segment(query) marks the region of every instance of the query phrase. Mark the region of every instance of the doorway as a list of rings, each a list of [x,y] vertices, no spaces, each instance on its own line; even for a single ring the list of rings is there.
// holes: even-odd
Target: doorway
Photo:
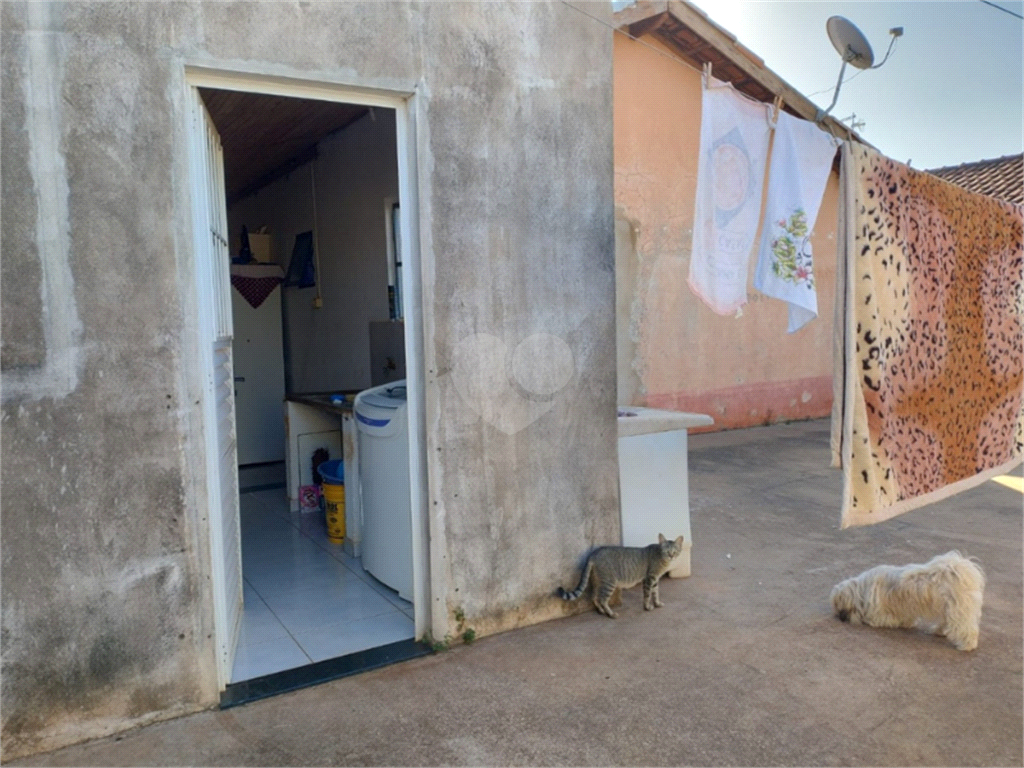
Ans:
[[[203,289],[204,268],[198,269],[200,313],[216,319],[210,338],[216,348],[202,362],[215,378],[228,369],[231,379],[214,384],[206,407],[208,475],[217,475],[210,494],[211,551],[220,682],[222,690],[284,674],[293,682],[297,670],[333,666],[348,673],[383,657],[398,661],[394,648],[422,636],[427,628],[424,433],[422,418],[422,330],[418,276],[401,266],[418,264],[414,235],[416,230],[411,95],[379,96],[303,82],[283,82],[205,71],[188,73],[192,110],[193,180],[206,171],[205,216],[196,227],[197,258],[212,260],[205,272],[220,283]],[[362,567],[360,550],[331,540],[320,504],[299,504],[288,478],[291,464],[315,481],[319,459],[349,460],[350,440],[343,438],[342,407],[321,407],[321,419],[336,426],[297,445],[286,428],[292,404],[346,403],[378,382],[370,325],[403,321],[397,345],[391,332],[388,362],[400,356],[408,399],[407,466],[389,468],[409,475],[409,545],[402,555],[411,560],[412,588],[399,592]],[[355,533],[360,527],[359,472],[343,481],[356,510]],[[395,298],[400,290],[405,318],[395,318]],[[205,123],[205,148],[198,134],[199,119]],[[334,662],[356,658],[355,667]]]

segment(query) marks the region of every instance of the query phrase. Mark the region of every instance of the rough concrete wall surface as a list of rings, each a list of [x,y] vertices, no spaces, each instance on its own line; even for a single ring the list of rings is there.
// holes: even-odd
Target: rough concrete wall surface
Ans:
[[[701,73],[659,54],[653,47],[673,56],[670,48],[647,36],[642,44],[617,35],[614,44],[615,132],[615,195],[618,224],[632,235],[618,240],[617,261],[620,345],[619,403],[709,414],[716,420],[716,428],[733,428],[828,415],[831,404],[831,357],[835,270],[838,182],[836,174],[830,178],[812,237],[819,316],[796,334],[786,334],[787,306],[752,289],[753,262],[748,283],[748,302],[737,317],[721,317],[710,310],[687,285],[691,248],[701,112]]]
[[[590,545],[619,542],[616,444],[611,102],[611,31],[563,4],[457,4],[426,7],[425,80],[432,84],[428,122],[433,171],[427,183],[430,230],[420,235],[434,262],[425,264],[425,292],[434,303],[427,330],[428,442],[432,536],[444,535],[446,553],[447,593],[431,596],[479,632],[492,632],[562,614],[564,607],[550,597],[558,583],[578,576],[577,561]]]
[[[432,531],[442,532],[451,587],[443,598],[485,632],[536,620],[561,609],[545,598],[590,544],[615,540],[618,535],[615,456],[610,32],[562,4],[250,3],[2,3],[3,16],[3,487],[2,550],[3,754],[6,759],[214,704],[216,696],[198,356],[198,328],[185,123],[184,63],[406,90],[420,83],[419,170],[427,359]],[[495,357],[493,339],[507,346],[505,357]],[[516,377],[504,379],[503,359]]]
[[[67,742],[166,713],[191,709],[214,700],[210,623],[199,562],[199,512],[187,491],[182,454],[192,401],[180,373],[183,331],[172,221],[171,117],[166,100],[167,64],[148,52],[137,28],[164,11],[153,5],[130,13],[127,6],[80,7],[78,30],[60,5],[3,3],[4,111],[2,162],[4,196],[2,550],[3,749],[5,756]]]
[[[0,222],[4,240],[3,258],[0,262],[0,282],[5,285],[17,284],[21,290],[16,294],[6,291],[1,306],[3,337],[0,343],[0,370],[6,373],[20,368],[40,368],[45,362],[45,346],[42,309],[43,269],[36,241],[36,230],[39,214],[34,196],[21,195],[21,205],[0,205]],[[25,95],[31,85],[27,81],[28,55],[26,40],[10,30],[18,23],[6,13],[0,31],[0,86],[4,95],[4,107],[0,114],[0,133],[4,138],[3,172],[0,178],[0,196],[7,201],[16,200],[19,190],[31,189],[34,183],[29,163],[30,154],[27,130],[30,110]],[[35,116],[41,116],[44,108],[53,103],[41,100]]]

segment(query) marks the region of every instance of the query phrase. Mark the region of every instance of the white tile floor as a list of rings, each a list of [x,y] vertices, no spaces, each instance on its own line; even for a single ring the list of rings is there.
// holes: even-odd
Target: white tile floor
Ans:
[[[285,488],[244,491],[252,485],[244,479],[240,496],[244,590],[244,612],[232,675],[233,683],[414,637],[413,606],[364,571],[358,559],[349,556],[327,539],[323,515],[315,513],[289,513]]]

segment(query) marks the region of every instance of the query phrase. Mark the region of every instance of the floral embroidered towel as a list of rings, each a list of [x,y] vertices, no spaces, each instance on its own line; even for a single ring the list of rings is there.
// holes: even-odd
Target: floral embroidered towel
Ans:
[[[757,229],[762,197],[761,192],[766,161],[769,135],[767,116],[770,106],[741,95],[729,84],[710,78],[702,94],[699,158],[691,259],[688,282],[692,291],[715,312],[724,316],[733,313],[747,301],[746,287],[749,258]]]
[[[836,283],[844,320],[836,326],[844,352],[834,367],[840,403],[841,430],[834,437],[844,474],[841,527],[873,524],[973,487],[1020,464],[1024,446],[1024,207],[976,194],[892,160],[861,144],[847,144],[843,152],[841,215],[844,219]]]
[[[771,157],[765,217],[754,280],[754,287],[761,292],[789,303],[788,333],[793,333],[818,316],[810,237],[839,142],[814,124],[780,111]]]

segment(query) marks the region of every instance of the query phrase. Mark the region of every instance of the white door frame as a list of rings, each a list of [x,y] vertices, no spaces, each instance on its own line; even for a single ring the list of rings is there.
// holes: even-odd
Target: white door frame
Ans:
[[[406,277],[405,334],[409,428],[409,461],[412,527],[412,547],[415,636],[421,639],[431,628],[433,621],[430,594],[430,566],[428,541],[424,353],[424,326],[419,239],[419,216],[416,119],[419,97],[414,86],[408,91],[393,91],[269,74],[222,70],[205,66],[185,65],[185,83],[188,91],[201,87],[395,109],[400,221],[403,232],[401,255]],[[212,587],[216,597],[224,591],[225,585],[216,581],[219,569],[211,565]],[[197,303],[202,314],[213,311],[201,294]],[[219,509],[209,509],[210,517],[221,514]],[[220,688],[224,688],[228,681],[222,678]]]

